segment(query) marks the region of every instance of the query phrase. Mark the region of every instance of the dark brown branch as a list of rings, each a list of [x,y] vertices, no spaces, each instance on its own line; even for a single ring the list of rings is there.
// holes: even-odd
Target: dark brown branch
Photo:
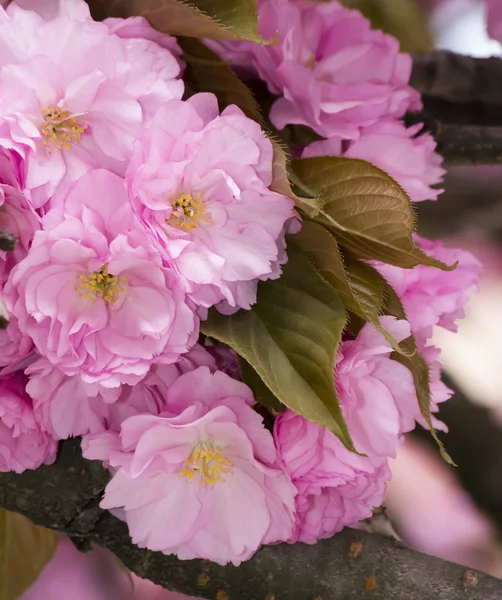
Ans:
[[[411,81],[411,85],[423,95],[436,97],[455,103],[481,102],[502,104],[502,88],[500,84],[502,77],[502,61],[499,57],[485,58],[475,58],[446,51],[433,51],[429,52],[413,54],[413,69]]]
[[[466,589],[466,568],[410,550],[394,540],[354,530],[346,530],[333,538],[311,546],[302,544],[269,546],[261,549],[251,560],[236,568],[232,566],[222,567],[202,560],[184,561],[141,549],[131,543],[125,524],[98,507],[99,499],[108,479],[108,474],[99,463],[82,459],[77,441],[65,441],[56,464],[20,475],[0,474],[0,506],[26,515],[38,524],[68,533],[76,542],[96,543],[113,551],[128,568],[140,576],[173,590],[210,599],[225,600],[360,600],[371,598],[378,600],[452,600],[466,596],[471,600],[500,600],[502,596],[502,581],[479,573],[475,587]],[[354,541],[361,542],[360,554],[351,559],[351,545]]]

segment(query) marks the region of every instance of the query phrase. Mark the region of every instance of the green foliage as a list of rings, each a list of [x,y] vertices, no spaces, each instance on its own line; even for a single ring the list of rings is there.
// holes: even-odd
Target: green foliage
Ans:
[[[285,405],[307,418],[332,430],[348,448],[354,450],[353,444],[340,408],[334,385],[333,372],[337,350],[346,321],[346,313],[337,291],[322,278],[307,258],[290,237],[288,245],[289,259],[281,279],[260,283],[257,304],[250,311],[240,311],[231,316],[223,316],[212,309],[208,320],[201,325],[203,333],[228,345],[247,361],[274,395]]]
[[[258,33],[258,18],[255,0],[116,0],[112,2],[108,0],[88,0],[95,18],[144,16],[157,30],[174,35],[225,40],[249,40],[259,43],[265,43]]]
[[[47,563],[51,560],[57,547],[58,539],[56,532],[36,526],[27,518],[19,514],[0,509],[0,600],[15,600],[34,583]]]
[[[427,363],[418,353],[414,337],[411,336],[402,343],[408,351],[408,356],[404,356],[400,354],[394,353],[390,357],[399,362],[409,369],[412,374],[414,382],[421,413],[425,420],[430,430],[432,436],[438,444],[441,455],[444,460],[450,464],[456,465],[446,451],[443,444],[438,437],[432,422],[431,412],[430,408],[431,402],[431,393],[430,386],[429,371]],[[396,292],[390,285],[386,284],[385,292],[386,300],[385,310],[386,314],[392,315],[399,319],[407,319],[404,308]]]
[[[394,337],[381,326],[379,319],[382,313],[385,299],[384,290],[386,283],[377,271],[368,265],[349,256],[343,257],[336,241],[332,235],[319,224],[309,221],[304,221],[301,232],[296,236],[295,240],[320,273],[339,293],[346,308],[365,322],[371,323],[385,338],[398,353],[406,353],[405,349],[401,347]]]
[[[318,195],[322,208],[315,220],[330,230],[339,244],[360,259],[375,260],[405,268],[410,268],[421,264],[447,270],[452,269],[437,260],[427,256],[413,242],[412,235],[414,228],[414,215],[410,200],[402,188],[386,172],[363,160],[334,157],[317,157],[298,160],[293,162],[293,168],[301,180]]]

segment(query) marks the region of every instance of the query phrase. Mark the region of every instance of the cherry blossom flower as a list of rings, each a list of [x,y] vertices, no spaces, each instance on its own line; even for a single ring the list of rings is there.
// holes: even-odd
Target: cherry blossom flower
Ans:
[[[154,238],[165,259],[183,278],[192,299],[206,308],[225,300],[231,307],[249,308],[256,300],[257,281],[280,276],[279,262],[285,262],[284,241],[285,226],[294,216],[293,202],[288,198],[269,190],[272,180],[272,146],[258,124],[247,118],[237,106],[227,107],[220,116],[216,97],[211,94],[197,94],[185,102],[172,100],[159,110],[152,125],[138,144],[126,176],[129,190],[139,216]]]
[[[25,169],[26,187],[31,193],[34,206],[39,207],[45,204],[61,184],[73,181],[91,168],[104,167],[123,175],[135,139],[141,135],[142,127],[162,103],[173,98],[181,98],[184,87],[179,77],[180,65],[171,52],[153,41],[122,38],[112,33],[108,26],[83,17],[81,3],[70,3],[75,9],[63,9],[48,20],[34,12],[15,5],[0,14],[0,33],[3,37],[3,44],[0,48],[0,143],[5,147],[14,147],[26,157]],[[59,8],[68,6],[63,2],[58,4]]]
[[[301,541],[312,545],[320,539],[329,538],[346,526],[353,525],[359,521],[371,516],[373,509],[382,503],[390,473],[386,459],[381,457],[364,457],[347,450],[336,436],[327,429],[311,422],[289,410],[277,417],[274,427],[274,439],[282,464],[291,477],[297,489],[296,504],[298,517],[297,530],[290,542]]]
[[[343,342],[339,351],[335,371],[335,382],[345,418],[357,450],[370,456],[395,457],[397,448],[403,434],[413,429],[419,412],[419,406],[411,373],[406,367],[391,359],[392,347],[374,327],[368,323],[362,329],[355,340],[348,340]],[[380,317],[380,324],[399,341],[406,339],[410,334],[408,322],[390,317]]]
[[[50,435],[41,431],[34,418],[31,400],[25,391],[26,377],[20,372],[11,375],[0,377],[0,396],[2,400],[0,404],[0,472],[13,471],[20,473],[27,469],[33,470],[44,464],[50,464],[56,459],[57,441]]]
[[[266,45],[235,42],[207,43],[226,60],[236,59],[237,67],[248,67],[251,62],[261,78],[268,84],[270,92],[280,96],[271,109],[270,118],[278,130],[289,124],[307,125],[324,137],[340,136],[346,139],[358,139],[360,127],[371,126],[381,119],[402,117],[407,110],[420,108],[419,95],[408,84],[411,71],[411,56],[399,53],[399,41],[379,31],[371,30],[369,22],[357,11],[345,9],[338,2],[320,3],[303,0],[258,0],[260,33],[264,39],[272,41],[278,36],[278,43]],[[251,56],[251,61],[245,60],[246,51]]]
[[[425,337],[431,337],[433,326],[438,325],[452,331],[457,331],[456,320],[464,317],[464,307],[469,297],[477,292],[481,265],[473,255],[466,251],[445,247],[441,241],[432,241],[416,235],[414,240],[425,253],[450,265],[458,263],[456,269],[448,272],[425,266],[418,266],[412,269],[404,269],[390,265],[375,263],[374,265],[396,291],[402,302],[412,329],[415,333],[423,330]]]
[[[212,373],[205,366],[183,375],[168,389],[165,410],[159,415],[139,415],[123,421],[120,435],[112,432],[87,436],[82,443],[85,458],[105,460],[115,473],[107,487],[101,506],[108,509],[123,508],[133,542],[149,549],[177,555],[180,559],[203,558],[222,564],[230,562],[237,566],[252,555],[260,545],[291,539],[294,526],[294,488],[277,463],[277,455],[271,434],[264,428],[261,417],[251,408],[255,401],[248,387],[220,372]]]
[[[133,214],[122,179],[108,171],[98,170],[88,173],[73,185],[62,203],[64,221],[49,231],[38,231],[28,254],[12,271],[4,291],[4,298],[8,311],[16,318],[21,332],[31,337],[39,353],[68,375],[80,374],[86,382],[101,382],[108,387],[116,387],[122,383],[135,383],[144,377],[153,363],[168,364],[174,362],[194,344],[198,331],[198,323],[173,272],[164,267]]]

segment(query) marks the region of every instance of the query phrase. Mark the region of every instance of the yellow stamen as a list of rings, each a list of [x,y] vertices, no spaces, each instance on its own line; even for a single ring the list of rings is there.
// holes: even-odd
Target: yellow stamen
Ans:
[[[101,299],[110,304],[117,300],[120,293],[124,291],[124,287],[120,285],[128,282],[125,277],[119,277],[108,273],[108,266],[106,263],[100,270],[92,273],[82,274],[78,277],[80,283],[76,286],[76,290],[81,292],[81,298],[89,298],[91,302],[95,302],[97,299]]]
[[[307,60],[304,65],[304,67],[313,71],[315,71],[314,70],[318,64],[318,62],[315,57],[315,54],[312,53]]]
[[[209,223],[211,219],[206,213],[206,206],[201,197],[199,196],[195,198],[190,194],[185,193],[181,193],[176,200],[172,203],[173,210],[170,217],[166,221],[167,224],[183,231],[190,231],[198,226],[202,223]]]
[[[49,153],[51,153],[54,147],[60,151],[64,148],[71,148],[73,143],[78,143],[85,128],[78,123],[77,118],[68,111],[62,109],[51,105],[47,108],[42,110],[41,114],[43,121],[41,132],[43,139],[43,143]]]
[[[185,468],[180,472],[180,476],[186,477],[190,481],[194,480],[195,475],[200,475],[200,481],[203,486],[208,485],[213,486],[216,482],[220,482],[224,481],[223,475],[231,472],[232,463],[221,453],[221,450],[210,441],[203,441],[196,445],[187,459]]]

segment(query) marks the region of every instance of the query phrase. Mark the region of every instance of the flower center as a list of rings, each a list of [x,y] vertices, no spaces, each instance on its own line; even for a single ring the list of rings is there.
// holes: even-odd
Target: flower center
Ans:
[[[210,216],[206,214],[206,206],[201,197],[199,196],[195,198],[190,194],[185,193],[181,193],[176,200],[172,203],[173,210],[170,217],[165,222],[171,226],[186,231],[190,231],[202,223],[210,222]]]
[[[220,482],[224,481],[223,475],[231,472],[232,463],[221,453],[221,450],[210,441],[203,441],[196,445],[190,455],[186,460],[186,467],[180,473],[181,476],[186,477],[189,481],[193,480],[196,474],[200,474],[200,480],[203,486],[207,484],[213,486],[216,482]]]
[[[48,152],[51,153],[53,147],[60,151],[64,147],[71,148],[73,143],[79,142],[82,134],[84,131],[84,127],[80,126],[76,117],[67,111],[51,105],[47,108],[41,111],[43,122],[41,129],[41,133],[43,138],[43,143],[47,148]]]
[[[316,59],[315,54],[312,53],[304,64],[304,67],[313,71],[316,67],[318,63]]]
[[[79,275],[80,283],[76,286],[76,290],[81,292],[81,298],[90,298],[91,302],[95,302],[98,299],[102,299],[107,303],[111,304],[117,299],[119,294],[125,290],[120,284],[128,282],[124,276],[120,278],[114,275],[108,273],[108,266],[106,263],[100,270],[92,273],[84,274]]]

